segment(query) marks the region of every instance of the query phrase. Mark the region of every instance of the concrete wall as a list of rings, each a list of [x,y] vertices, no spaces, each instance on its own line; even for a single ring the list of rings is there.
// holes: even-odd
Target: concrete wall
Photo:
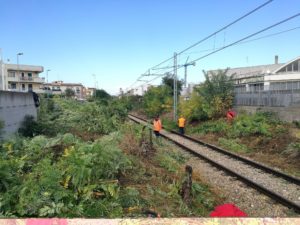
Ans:
[[[35,107],[33,98],[32,93],[11,92],[5,91],[0,91],[0,118],[4,123],[4,132],[5,133],[1,134],[2,138],[5,138],[17,131],[19,127],[25,116],[26,115],[32,115],[35,119],[37,116],[37,108]]]
[[[264,112],[273,112],[278,115],[279,118],[284,121],[291,122],[296,121],[300,121],[300,105],[292,105],[294,106],[284,107],[268,107],[248,106],[237,106],[233,107],[237,110],[238,113],[244,111],[248,112],[247,113]]]

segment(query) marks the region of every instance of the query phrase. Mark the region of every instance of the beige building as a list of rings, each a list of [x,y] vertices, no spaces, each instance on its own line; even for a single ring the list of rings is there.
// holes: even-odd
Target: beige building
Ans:
[[[44,90],[49,91],[49,93],[54,94],[64,94],[67,89],[71,89],[73,90],[75,94],[75,98],[79,99],[83,99],[85,98],[84,87],[81,83],[65,83],[62,81],[56,81],[49,83],[45,83],[43,84],[44,88]]]
[[[83,91],[85,98],[88,98],[94,96],[96,91],[96,88],[84,88]]]
[[[33,91],[39,93],[44,92],[41,88],[45,80],[44,78],[39,77],[39,74],[43,72],[43,67],[41,66],[26,65],[10,64],[2,63],[0,60],[0,90],[9,91],[24,92]]]

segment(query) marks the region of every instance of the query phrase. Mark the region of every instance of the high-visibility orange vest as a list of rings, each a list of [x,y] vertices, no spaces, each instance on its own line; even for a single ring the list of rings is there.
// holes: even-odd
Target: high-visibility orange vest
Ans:
[[[158,118],[157,122],[156,120],[153,121],[154,131],[160,131],[162,127],[161,122]]]
[[[178,119],[178,126],[180,127],[184,127],[185,125],[185,118],[182,117]]]

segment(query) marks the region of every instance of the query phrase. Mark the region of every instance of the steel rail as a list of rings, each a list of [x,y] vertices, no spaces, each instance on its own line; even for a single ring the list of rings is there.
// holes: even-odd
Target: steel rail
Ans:
[[[162,136],[167,139],[174,143],[178,146],[186,150],[194,155],[207,161],[214,166],[220,169],[225,171],[229,174],[237,178],[262,193],[263,193],[268,196],[286,206],[293,209],[297,212],[300,213],[300,205],[295,202],[292,201],[273,191],[268,189],[263,186],[232,170],[220,164],[201,154],[180,143],[161,133],[161,137]],[[129,115],[136,118],[137,119],[148,123],[147,120],[136,117],[137,116]],[[134,119],[129,117],[130,119],[139,124],[140,124],[140,122]],[[252,165],[256,167],[258,165],[262,165],[260,164],[254,164]],[[214,145],[208,145],[207,143],[206,147],[209,147]],[[200,143],[199,144],[203,145],[205,144]],[[239,158],[233,157],[237,159]],[[215,146],[214,146],[214,147],[219,148]]]
[[[295,184],[300,185],[300,179],[282,172],[274,169],[263,164],[249,159],[236,154],[226,150],[214,145],[207,143],[204,142],[200,140],[187,135],[182,135],[175,131],[172,130],[168,132],[170,132],[177,135],[192,141],[196,143],[207,147],[218,152],[229,156],[233,158],[237,159],[250,165],[257,168],[267,172],[273,175],[284,179],[290,182]],[[142,118],[129,114],[129,115],[137,118],[146,122],[148,122],[148,121]]]

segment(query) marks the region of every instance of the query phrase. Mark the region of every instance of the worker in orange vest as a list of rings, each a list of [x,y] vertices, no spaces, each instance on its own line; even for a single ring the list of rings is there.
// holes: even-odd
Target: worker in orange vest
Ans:
[[[162,129],[162,125],[161,120],[160,120],[158,115],[157,115],[154,120],[153,123],[153,129],[156,137],[159,137],[160,135],[160,130]]]
[[[183,116],[182,114],[178,120],[179,133],[182,135],[184,135],[184,129],[186,121],[186,120]]]

